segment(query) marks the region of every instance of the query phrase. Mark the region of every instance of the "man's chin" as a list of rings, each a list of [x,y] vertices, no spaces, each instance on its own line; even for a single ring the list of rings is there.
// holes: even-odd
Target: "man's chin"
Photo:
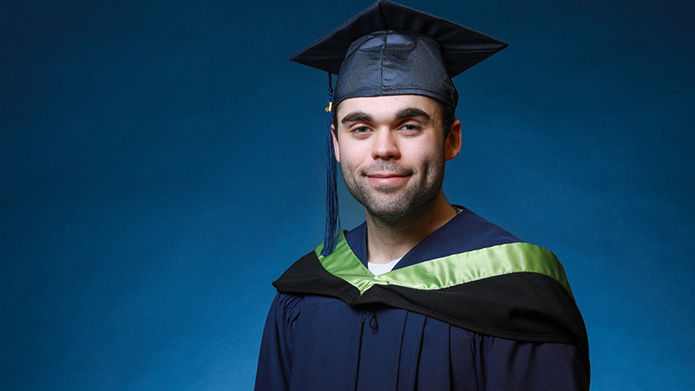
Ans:
[[[381,195],[385,195],[391,197],[396,195],[400,191],[404,190],[405,186],[401,184],[396,185],[389,185],[371,186],[372,193],[375,198]]]
[[[385,220],[398,220],[407,216],[411,211],[411,205],[397,197],[394,197],[386,199],[380,199],[377,203],[374,199],[366,205],[363,204],[369,213],[373,216]]]
[[[387,210],[383,209],[375,210],[367,208],[371,216],[380,220],[391,222],[401,221],[408,216],[408,212],[399,208],[398,210],[392,209]]]

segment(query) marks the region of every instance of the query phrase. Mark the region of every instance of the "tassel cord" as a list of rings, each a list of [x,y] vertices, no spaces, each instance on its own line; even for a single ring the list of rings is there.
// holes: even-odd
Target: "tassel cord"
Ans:
[[[321,254],[325,256],[329,255],[334,249],[337,239],[337,233],[340,225],[339,216],[339,210],[337,188],[337,163],[334,150],[331,128],[333,117],[333,93],[331,73],[328,73],[328,104],[326,108],[326,113],[327,119],[326,124],[326,143],[327,151],[326,155],[327,177],[326,217],[324,237],[324,245]]]

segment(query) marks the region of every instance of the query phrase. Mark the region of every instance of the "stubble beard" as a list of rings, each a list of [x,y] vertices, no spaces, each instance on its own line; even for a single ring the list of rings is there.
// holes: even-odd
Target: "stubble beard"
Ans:
[[[347,188],[354,198],[363,205],[369,214],[385,222],[394,223],[407,221],[412,217],[426,211],[442,188],[445,164],[443,159],[433,162],[429,165],[422,168],[422,175],[410,177],[409,181],[405,184],[405,188],[384,186],[380,187],[375,187],[369,184],[365,176],[360,173],[356,173],[352,168],[341,165],[341,171]]]

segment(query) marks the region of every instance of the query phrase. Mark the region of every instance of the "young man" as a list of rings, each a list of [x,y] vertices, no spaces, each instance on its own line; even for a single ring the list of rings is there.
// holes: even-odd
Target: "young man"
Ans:
[[[550,251],[528,244],[463,207],[450,205],[442,193],[445,162],[457,156],[461,147],[461,123],[453,117],[458,95],[450,78],[506,46],[501,42],[461,26],[382,0],[295,56],[293,60],[338,74],[335,96],[336,111],[331,129],[332,150],[349,191],[365,208],[366,222],[352,231],[335,234],[334,188],[329,188],[329,215],[325,243],[295,263],[274,284],[278,291],[266,321],[256,382],[256,390],[586,390],[589,384],[588,346],[584,326],[561,265]]]

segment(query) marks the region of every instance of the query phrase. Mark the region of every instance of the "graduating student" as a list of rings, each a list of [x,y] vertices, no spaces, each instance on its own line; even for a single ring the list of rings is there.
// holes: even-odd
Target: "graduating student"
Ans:
[[[552,252],[522,241],[464,207],[450,204],[442,192],[445,162],[457,156],[461,147],[461,123],[454,116],[458,95],[451,78],[507,46],[503,42],[448,21],[386,1],[379,1],[318,41],[293,56],[291,60],[338,75],[333,104],[328,105],[334,120],[328,132],[329,176],[327,231],[324,243],[292,265],[274,284],[278,292],[271,306],[263,334],[255,389],[260,390],[583,390],[589,389],[589,363],[586,331],[562,267]],[[350,231],[337,232],[336,161],[351,194],[365,207],[366,222]]]

